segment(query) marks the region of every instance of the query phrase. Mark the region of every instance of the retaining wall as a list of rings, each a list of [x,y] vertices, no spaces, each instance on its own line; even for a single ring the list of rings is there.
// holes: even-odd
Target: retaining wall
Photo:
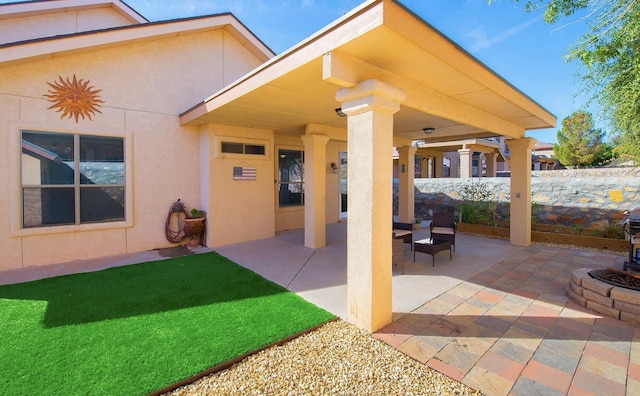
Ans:
[[[534,221],[538,223],[571,227],[577,225],[587,229],[601,229],[607,225],[618,224],[623,218],[623,211],[640,204],[640,168],[599,168],[570,170],[536,171],[532,172],[531,184],[535,213]],[[452,211],[460,202],[460,193],[465,185],[472,183],[486,183],[494,195],[494,201],[498,202],[499,218],[507,220],[509,216],[510,179],[502,177],[474,179],[444,178],[415,179],[415,215],[428,220],[434,211]],[[394,184],[394,213],[397,213],[398,180]]]
[[[592,269],[584,268],[572,271],[571,279],[567,294],[570,299],[580,305],[604,315],[620,320],[625,321],[637,326],[640,325],[640,292],[621,287],[611,285],[596,279],[591,278],[588,274]]]

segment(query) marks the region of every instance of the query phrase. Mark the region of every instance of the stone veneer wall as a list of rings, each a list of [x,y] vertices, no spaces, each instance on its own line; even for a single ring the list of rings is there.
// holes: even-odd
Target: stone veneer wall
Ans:
[[[536,205],[535,222],[542,224],[569,226],[579,225],[587,229],[601,229],[608,225],[617,224],[623,219],[623,211],[640,204],[640,168],[600,168],[596,169],[585,169],[542,171],[532,171],[532,198]],[[500,218],[509,219],[510,179],[502,177],[474,179],[444,178],[415,179],[415,215],[429,220],[433,211],[452,211],[460,202],[460,193],[464,185],[472,183],[485,183],[494,193],[495,200],[499,203]],[[394,184],[394,212],[397,213],[398,180]]]
[[[636,325],[640,325],[640,291],[615,286],[590,277],[588,273],[592,270],[588,268],[582,268],[572,272],[571,279],[567,294],[570,299],[580,305],[598,313]]]

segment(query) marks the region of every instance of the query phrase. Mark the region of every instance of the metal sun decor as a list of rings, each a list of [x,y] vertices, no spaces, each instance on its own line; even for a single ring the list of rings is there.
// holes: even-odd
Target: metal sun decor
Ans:
[[[49,94],[42,95],[48,98],[49,102],[54,103],[47,109],[56,109],[56,112],[62,112],[60,119],[67,117],[69,119],[74,118],[77,124],[80,116],[84,121],[85,117],[92,121],[92,117],[96,112],[101,113],[99,109],[100,103],[104,103],[98,94],[102,90],[94,90],[94,86],[89,86],[90,81],[81,79],[77,80],[74,73],[72,81],[67,76],[66,80],[59,76],[57,81],[53,83],[46,82],[54,90],[48,90]]]

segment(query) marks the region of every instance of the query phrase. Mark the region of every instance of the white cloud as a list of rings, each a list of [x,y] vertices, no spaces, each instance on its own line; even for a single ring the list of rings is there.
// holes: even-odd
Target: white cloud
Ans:
[[[478,52],[490,47],[515,35],[526,29],[530,26],[538,22],[539,18],[537,17],[518,25],[492,35],[488,33],[485,28],[481,26],[467,33],[466,38],[471,42],[467,46],[470,52]]]

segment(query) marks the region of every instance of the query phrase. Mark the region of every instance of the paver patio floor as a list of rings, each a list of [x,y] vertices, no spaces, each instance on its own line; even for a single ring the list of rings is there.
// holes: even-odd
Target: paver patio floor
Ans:
[[[635,395],[640,394],[640,328],[584,309],[567,298],[566,291],[573,270],[581,268],[621,268],[625,257],[588,251],[533,245],[505,258],[410,312],[397,314],[394,322],[373,335],[419,361],[487,395]]]

